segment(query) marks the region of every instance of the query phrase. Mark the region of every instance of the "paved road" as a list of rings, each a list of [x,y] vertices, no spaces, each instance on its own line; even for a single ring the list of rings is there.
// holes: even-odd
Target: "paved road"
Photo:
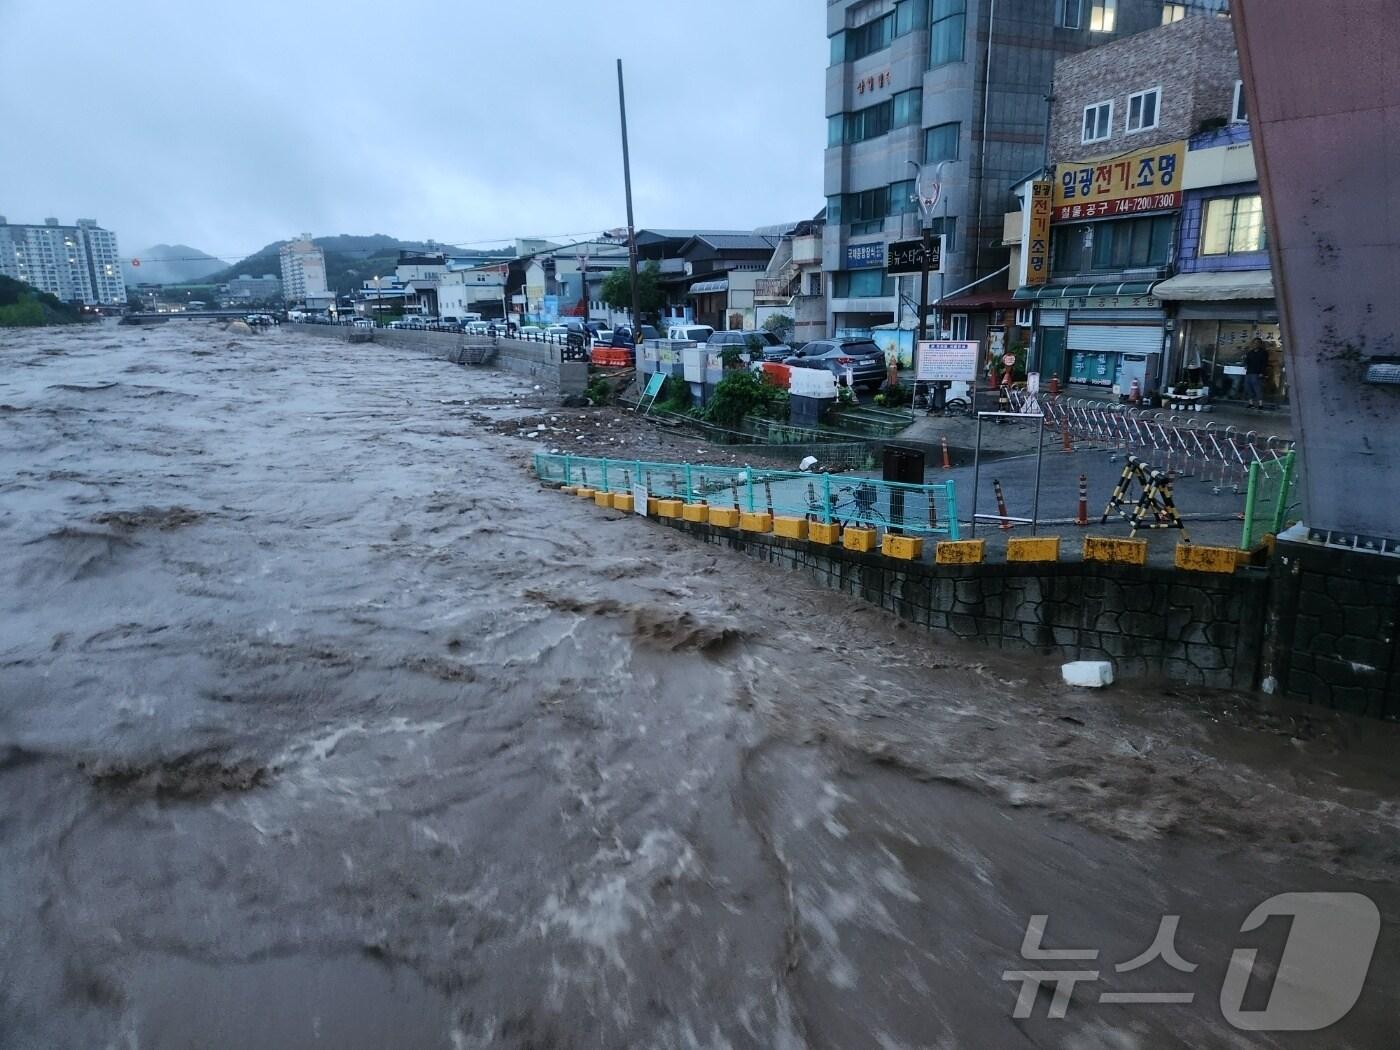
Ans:
[[[150,332],[107,328],[0,333],[0,1014],[0,1047],[57,1049],[543,1048],[1312,1047],[1316,1036],[1238,1032],[1218,1006],[1228,959],[1241,942],[1277,959],[1285,925],[1237,933],[1257,904],[1285,890],[1355,891],[1375,900],[1387,923],[1359,1003],[1325,1038],[1329,1048],[1391,1045],[1400,998],[1396,727],[1348,724],[1316,710],[1159,686],[1088,695],[1061,686],[1054,663],[940,641],[779,570],[538,487],[525,471],[532,442],[489,432],[478,420],[527,413],[517,380],[386,347],[172,325]],[[1058,1021],[1043,991],[1030,1019],[1014,1019],[1027,924],[1046,913],[1045,946],[1099,952]],[[1151,945],[1164,914],[1181,916],[1174,947],[1196,971],[1114,969]],[[1185,1005],[1111,1005],[1104,990],[1190,992]]]

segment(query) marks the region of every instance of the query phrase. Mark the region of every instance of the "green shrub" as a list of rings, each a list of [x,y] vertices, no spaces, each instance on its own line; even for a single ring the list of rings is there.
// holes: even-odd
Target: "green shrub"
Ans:
[[[39,302],[31,298],[25,298],[14,304],[0,307],[0,326],[7,327],[32,326],[40,326],[46,323],[44,311]]]
[[[909,388],[903,384],[899,383],[890,384],[886,383],[881,388],[876,397],[876,403],[891,408],[900,407],[909,403],[912,399],[912,394]]]
[[[703,412],[704,420],[726,427],[736,427],[746,415],[780,419],[787,419],[789,397],[787,391],[745,369],[729,371],[716,387]]]
[[[693,399],[689,384],[681,376],[667,375],[655,406],[657,410],[677,414],[684,414],[690,412],[693,406]]]
[[[590,378],[583,394],[595,405],[602,405],[607,403],[611,398],[613,391],[605,377],[600,374],[594,374]]]

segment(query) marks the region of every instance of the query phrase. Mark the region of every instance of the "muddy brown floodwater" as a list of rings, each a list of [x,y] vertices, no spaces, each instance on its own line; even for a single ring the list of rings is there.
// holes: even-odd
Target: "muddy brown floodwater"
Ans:
[[[515,377],[454,366],[410,351],[275,334],[248,338],[178,321],[154,330],[109,327],[0,333],[0,1046],[11,1048],[572,1048],[1393,1047],[1400,999],[1396,731],[1236,696],[1139,685],[1092,696],[1060,686],[1054,661],[943,641],[781,571],[537,487],[526,470],[534,442],[490,431],[480,420],[541,413]],[[1253,937],[1262,957],[1249,1003],[1267,1000],[1271,933],[1239,934],[1245,915],[1273,893],[1320,890],[1365,893],[1384,918],[1369,977],[1353,1010],[1324,1034],[1239,1032],[1223,1019],[1219,992],[1232,949]],[[1045,947],[1098,949],[1097,980],[1076,985],[1064,1019],[1047,1019],[1048,987],[1028,1020],[1013,1018],[1018,986],[1023,934],[1031,915],[1048,914]],[[1196,970],[1114,968],[1151,944],[1163,913],[1181,916],[1174,946]],[[1105,1005],[1102,991],[1193,991],[1190,1004]]]

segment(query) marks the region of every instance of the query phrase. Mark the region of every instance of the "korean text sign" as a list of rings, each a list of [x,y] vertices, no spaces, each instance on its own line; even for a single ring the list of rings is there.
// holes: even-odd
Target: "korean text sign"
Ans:
[[[1093,161],[1057,164],[1053,203],[1053,220],[1060,221],[1076,218],[1123,215],[1144,211],[1176,207],[1180,205],[1185,152],[1185,141],[1176,141],[1117,156]]]
[[[918,343],[915,380],[919,382],[957,381],[975,381],[980,344],[975,341],[925,340]]]
[[[1034,286],[1045,284],[1050,268],[1049,245],[1053,190],[1053,183],[1047,179],[1031,183],[1029,228],[1026,249],[1026,285]]]

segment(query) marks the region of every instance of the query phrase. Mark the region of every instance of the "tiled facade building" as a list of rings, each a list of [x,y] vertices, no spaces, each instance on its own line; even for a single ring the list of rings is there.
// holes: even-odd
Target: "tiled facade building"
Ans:
[[[0,216],[0,273],[25,282],[66,302],[79,302],[89,306],[122,306],[127,300],[115,233],[100,227],[93,219],[80,219],[72,226],[60,225],[56,218],[47,218],[43,224],[9,224]]]

